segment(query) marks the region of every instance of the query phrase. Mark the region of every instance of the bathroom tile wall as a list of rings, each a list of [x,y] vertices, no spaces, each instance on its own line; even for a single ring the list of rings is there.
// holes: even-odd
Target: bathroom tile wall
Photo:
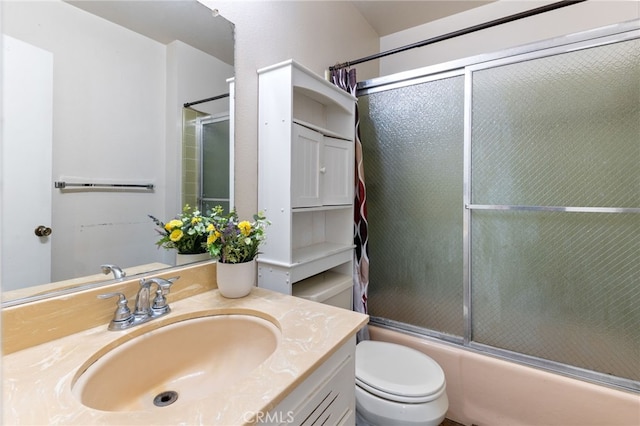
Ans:
[[[197,207],[198,191],[198,156],[196,134],[196,118],[205,116],[205,114],[189,108],[183,108],[182,127],[183,127],[182,142],[182,205],[188,204],[193,207]]]

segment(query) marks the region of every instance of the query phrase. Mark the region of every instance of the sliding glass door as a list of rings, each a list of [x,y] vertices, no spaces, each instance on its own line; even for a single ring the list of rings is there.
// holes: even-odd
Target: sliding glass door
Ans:
[[[368,195],[370,258],[369,310],[375,322],[436,337],[518,361],[630,389],[640,390],[640,119],[640,35],[637,27],[625,32],[536,47],[469,60],[463,67],[418,75],[414,79],[362,87],[359,98]]]

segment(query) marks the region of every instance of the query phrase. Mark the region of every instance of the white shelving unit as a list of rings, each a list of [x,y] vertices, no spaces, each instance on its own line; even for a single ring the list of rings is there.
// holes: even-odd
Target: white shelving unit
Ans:
[[[329,271],[323,282],[334,279],[343,283],[346,276],[352,280],[353,266],[354,119],[356,98],[333,85],[294,61],[289,60],[259,70],[259,173],[258,206],[273,224],[267,229],[268,238],[258,258],[258,286],[289,294],[295,294],[294,284]]]

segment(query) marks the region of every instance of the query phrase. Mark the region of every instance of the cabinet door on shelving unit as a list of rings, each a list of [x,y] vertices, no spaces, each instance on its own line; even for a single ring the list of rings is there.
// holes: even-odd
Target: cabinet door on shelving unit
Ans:
[[[323,161],[322,155],[323,135],[317,132],[294,123],[292,132],[293,134],[291,151],[292,157],[291,184],[292,198],[291,202],[292,208],[320,206],[322,202],[322,191],[323,181],[320,168]]]
[[[323,194],[322,205],[334,205],[351,204],[353,201],[353,192],[354,180],[353,176],[354,164],[353,152],[354,148],[354,142],[325,136],[324,140],[323,153],[324,161],[321,167],[323,178]]]

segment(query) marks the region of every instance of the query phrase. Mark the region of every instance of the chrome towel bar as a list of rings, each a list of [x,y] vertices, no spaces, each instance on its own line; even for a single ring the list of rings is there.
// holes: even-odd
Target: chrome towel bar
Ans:
[[[154,184],[132,184],[100,183],[71,183],[63,181],[56,181],[53,186],[58,189],[65,189],[70,187],[89,188],[106,188],[129,189],[133,189],[154,190]]]

